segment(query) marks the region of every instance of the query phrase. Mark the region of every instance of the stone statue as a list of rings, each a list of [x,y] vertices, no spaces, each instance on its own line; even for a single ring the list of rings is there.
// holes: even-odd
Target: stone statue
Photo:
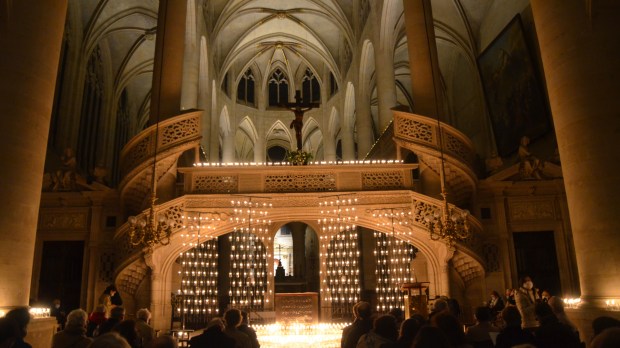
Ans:
[[[62,165],[63,165],[62,172],[62,187],[66,190],[75,191],[77,188],[76,182],[77,172],[77,161],[72,149],[68,146],[61,157]]]
[[[102,163],[98,163],[93,170],[93,177],[94,181],[105,185],[106,183],[105,178],[108,174],[108,170]]]
[[[522,179],[534,179],[538,180],[542,179],[542,170],[544,166],[544,162],[541,161],[530,153],[528,147],[530,140],[526,135],[521,138],[520,145],[518,151],[518,158],[520,163],[519,168],[519,172]]]

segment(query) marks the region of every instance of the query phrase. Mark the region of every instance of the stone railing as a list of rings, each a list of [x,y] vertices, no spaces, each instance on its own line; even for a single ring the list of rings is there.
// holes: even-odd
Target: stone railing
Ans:
[[[184,174],[184,194],[229,193],[235,194],[244,193],[267,193],[312,192],[365,191],[392,190],[414,190],[414,183],[411,170],[417,168],[417,164],[394,163],[394,161],[362,161],[358,162],[335,164],[312,164],[301,166],[295,166],[275,164],[242,164],[238,163],[220,164],[199,164],[192,168],[179,168],[179,172]]]
[[[405,112],[394,110],[394,137],[398,139],[428,147],[439,152],[440,145],[439,136],[439,126],[441,127],[443,150],[444,154],[457,158],[462,162],[473,168],[475,156],[475,152],[473,144],[469,138],[457,129],[449,125],[431,118]]]
[[[159,127],[157,146],[158,153],[165,152],[170,149],[188,142],[197,141],[201,136],[200,118],[203,111],[194,111],[159,122]],[[123,148],[120,155],[120,165],[122,177],[126,177],[130,172],[147,162],[149,158],[153,157],[155,149],[156,125],[149,127],[130,140]]]
[[[160,122],[156,136],[156,126],[149,127],[130,140],[121,152],[120,161],[122,177],[119,188],[121,203],[125,212],[136,213],[145,208],[144,203],[148,202],[147,198],[152,190],[149,178],[152,170],[155,148],[157,148],[156,180],[157,182],[169,172],[176,171],[176,164],[179,157],[187,150],[198,147],[201,136],[201,127],[200,120],[202,111],[192,111]],[[157,147],[155,143],[157,137]]]
[[[402,148],[408,149],[416,154],[420,163],[427,165],[430,169],[439,174],[441,169],[441,152],[443,156],[445,172],[445,179],[451,200],[460,204],[467,204],[476,188],[478,179],[474,167],[476,155],[473,145],[468,137],[453,127],[430,118],[401,111],[393,110],[394,118],[394,138],[399,156]],[[441,142],[439,135],[441,127]]]

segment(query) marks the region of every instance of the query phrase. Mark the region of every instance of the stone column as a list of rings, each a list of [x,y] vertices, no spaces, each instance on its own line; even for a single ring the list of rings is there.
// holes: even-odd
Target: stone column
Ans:
[[[549,99],[561,158],[579,271],[582,298],[590,300],[609,298],[620,298],[620,271],[617,254],[620,247],[618,209],[620,202],[619,172],[620,168],[620,148],[617,143],[620,120],[620,40],[617,33],[620,9],[620,4],[613,2],[606,6],[597,2],[591,2],[591,14],[582,1],[533,0],[532,7],[548,89]]]
[[[616,145],[620,126],[620,64],[620,40],[617,34],[620,17],[620,3],[611,1],[600,1],[594,2],[551,0],[533,0],[531,3],[561,160],[580,280],[581,298],[585,302],[575,321],[587,342],[592,318],[602,314],[620,316],[615,312],[600,312],[596,309],[604,308],[606,299],[620,299],[620,272],[618,254],[620,247],[620,222],[617,211],[620,206],[619,166],[620,160],[620,147]]]
[[[354,137],[353,130],[348,128],[343,128],[343,134],[341,137],[341,142],[342,156],[343,160],[356,160],[355,151],[355,141]]]
[[[383,62],[376,65],[376,81],[379,117],[378,132],[380,134],[386,129],[393,117],[391,108],[397,105],[395,78],[393,60],[393,53],[394,47],[384,47],[378,46],[382,48],[376,49],[375,56],[379,58],[376,62]]]
[[[254,162],[260,163],[266,161],[266,154],[265,141],[263,137],[263,135],[259,135],[254,146]]]
[[[187,0],[187,16],[186,14],[187,24],[185,27],[185,42],[183,68],[182,88],[181,93],[180,108],[184,110],[197,108],[200,102],[198,101],[199,91],[200,52],[200,40],[197,36],[197,23],[196,6],[194,0]]]
[[[0,161],[3,165],[0,175],[0,261],[0,307],[28,305],[34,251],[46,150],[52,106],[68,0],[46,2],[1,0],[0,5],[0,45],[2,52],[0,60],[0,128],[3,134],[0,138]]]
[[[184,56],[181,52],[185,52],[185,41],[187,2],[177,0],[160,0],[159,7],[153,75],[153,84],[151,96],[151,102],[149,124],[156,124],[158,117],[160,121],[179,115],[180,110]]]
[[[236,162],[235,149],[235,139],[234,135],[229,130],[225,135],[224,133],[222,148],[222,162],[227,163]]]
[[[323,140],[323,157],[325,161],[335,161],[336,159],[336,144],[334,136],[331,132],[326,132],[324,137]]]
[[[305,259],[305,236],[306,224],[299,222],[292,222],[288,224],[291,229],[292,233],[293,245],[293,271],[294,277],[298,279],[304,279],[306,275],[305,272],[306,268]]]
[[[372,125],[372,116],[370,110],[370,93],[363,88],[358,89],[360,92],[356,99],[356,117],[358,141],[358,150],[357,159],[364,159],[372,147],[374,137]]]
[[[445,117],[442,113],[442,95],[439,66],[434,31],[431,0],[403,0],[406,32],[408,44],[410,72],[412,76],[412,96],[414,103],[414,112],[418,114],[439,119],[445,122]]]

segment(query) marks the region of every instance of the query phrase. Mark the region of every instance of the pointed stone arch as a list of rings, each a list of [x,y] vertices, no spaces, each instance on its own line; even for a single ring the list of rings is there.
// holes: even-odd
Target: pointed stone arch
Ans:
[[[219,122],[220,135],[224,137],[230,134],[232,130],[231,125],[230,117],[227,108],[226,104],[222,109],[220,113]]]
[[[323,143],[323,133],[317,121],[314,117],[309,117],[305,123],[302,131],[304,140],[303,145],[304,150],[309,152],[313,154],[314,159],[318,160],[317,154]]]
[[[337,136],[340,131],[340,120],[338,111],[336,107],[332,107],[330,114],[329,121],[328,120],[327,134],[333,137]]]
[[[369,94],[371,90],[371,82],[373,81],[375,72],[375,58],[374,47],[373,43],[369,40],[365,40],[363,44],[360,58],[360,62],[359,81],[358,86],[361,93]]]
[[[266,133],[265,141],[267,150],[268,149],[274,146],[280,146],[286,149],[292,149],[294,142],[294,138],[289,129],[280,119],[274,122]]]
[[[243,162],[254,162],[254,147],[257,143],[258,137],[258,133],[253,121],[249,116],[245,116],[236,128],[235,137],[235,149],[236,159]]]

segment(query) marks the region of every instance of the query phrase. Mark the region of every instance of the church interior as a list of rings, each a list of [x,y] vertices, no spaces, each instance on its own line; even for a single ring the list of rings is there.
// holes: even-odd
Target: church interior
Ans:
[[[45,310],[58,298],[67,310],[79,308],[92,313],[108,285],[115,285],[130,318],[142,307],[151,311],[151,325],[162,334],[198,330],[231,307],[247,311],[257,328],[284,321],[329,325],[339,341],[343,325],[353,320],[353,304],[366,300],[379,315],[399,307],[407,314],[429,312],[434,301],[444,296],[459,301],[461,322],[473,325],[475,308],[488,304],[490,294],[520,287],[520,278],[530,276],[536,288],[563,299],[585,343],[592,334],[592,319],[604,315],[620,319],[619,194],[620,71],[619,5],[611,0],[145,0],[66,0],[47,2],[0,0],[0,128],[7,131],[1,138],[0,315],[20,305],[42,308],[30,325],[26,341],[48,348],[55,322]]]

